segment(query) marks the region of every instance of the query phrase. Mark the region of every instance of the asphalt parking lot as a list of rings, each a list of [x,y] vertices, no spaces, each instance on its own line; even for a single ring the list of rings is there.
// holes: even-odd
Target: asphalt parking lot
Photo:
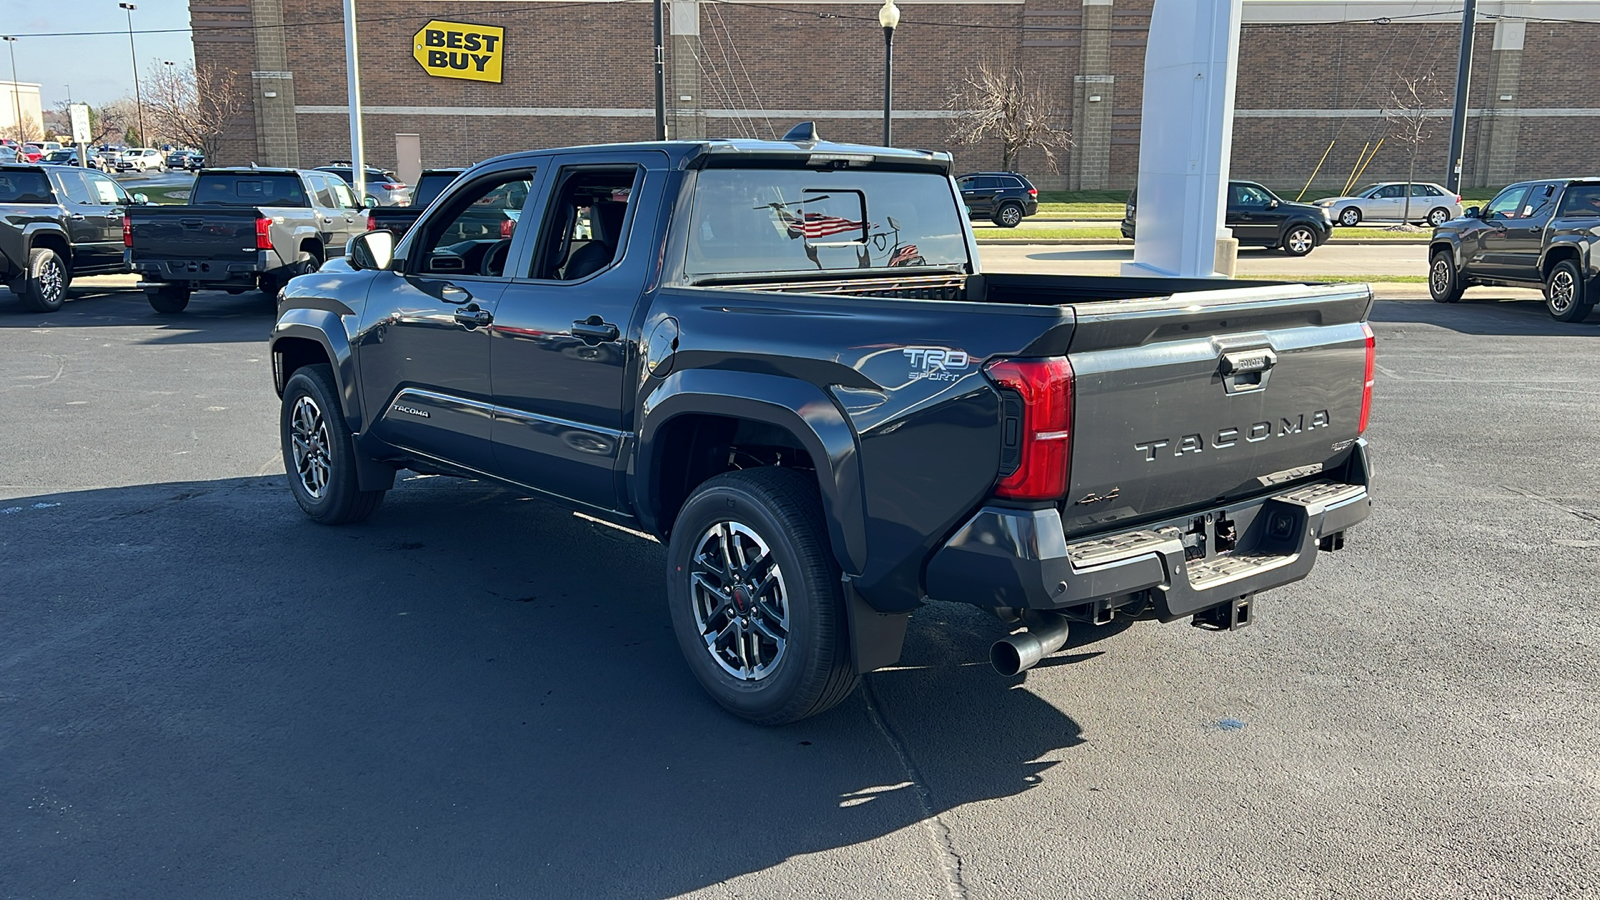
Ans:
[[[1153,623],[1086,634],[1020,681],[998,678],[985,662],[1000,625],[968,607],[933,603],[914,618],[904,658],[833,712],[788,728],[757,729],[720,712],[687,673],[668,627],[660,547],[483,483],[405,475],[369,524],[333,530],[306,521],[284,487],[265,340],[272,314],[261,295],[198,294],[184,316],[157,316],[133,290],[82,293],[54,315],[34,316],[0,292],[0,559],[0,898],[209,897],[1592,897],[1600,870],[1600,637],[1600,389],[1593,378],[1600,323],[1553,323],[1539,304],[1486,290],[1457,306],[1385,301],[1374,312],[1379,367],[1370,437],[1378,479],[1374,517],[1305,581],[1261,598],[1253,626],[1229,635]]]

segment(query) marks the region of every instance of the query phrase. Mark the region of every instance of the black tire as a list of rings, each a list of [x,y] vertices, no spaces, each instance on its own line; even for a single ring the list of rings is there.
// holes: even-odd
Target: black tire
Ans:
[[[275,302],[287,279],[281,280],[275,275],[263,274],[258,276],[257,281],[258,288],[270,301]]]
[[[722,474],[703,483],[686,502],[674,525],[668,549],[668,595],[674,632],[691,671],[716,702],[736,715],[761,725],[787,724],[823,712],[845,699],[860,681],[852,671],[847,622],[839,571],[829,546],[818,489],[813,479],[793,470],[762,468]],[[707,641],[707,633],[733,637],[731,641]],[[725,560],[737,558],[745,567],[739,572]],[[783,611],[788,627],[783,628],[775,612]],[[741,552],[721,552],[730,542]]]
[[[1362,219],[1361,211],[1355,207],[1345,207],[1338,215],[1337,220],[1340,225],[1347,227],[1352,227],[1358,225]]]
[[[1310,226],[1303,224],[1291,225],[1285,232],[1281,242],[1282,250],[1290,256],[1303,257],[1309,254],[1317,246],[1316,233]]]
[[[1439,250],[1434,252],[1430,258],[1429,273],[1429,283],[1430,295],[1434,301],[1442,303],[1457,303],[1461,298],[1465,288],[1453,258],[1453,254],[1448,250]]]
[[[155,311],[165,314],[183,313],[190,300],[191,292],[187,287],[171,285],[166,285],[158,288],[146,288],[145,291],[148,301]]]
[[[25,306],[34,312],[47,313],[59,310],[64,302],[70,282],[70,275],[66,265],[55,251],[47,247],[36,247],[29,252],[27,270],[21,282],[20,298]]]
[[[357,453],[351,432],[343,416],[332,371],[326,363],[297,368],[285,386],[280,415],[281,445],[290,489],[300,507],[312,519],[326,526],[353,523],[367,519],[381,503],[386,491],[360,491],[357,476]]]
[[[1429,211],[1425,220],[1427,225],[1437,228],[1452,218],[1450,211],[1447,208],[1437,207]]]
[[[1575,260],[1567,259],[1558,262],[1546,276],[1545,291],[1547,310],[1554,319],[1564,322],[1580,322],[1587,318],[1594,304],[1580,268]]]
[[[1013,228],[1018,226],[1024,218],[1023,208],[1020,204],[1013,202],[1007,202],[1001,204],[994,212],[992,220],[996,226],[1007,228]]]

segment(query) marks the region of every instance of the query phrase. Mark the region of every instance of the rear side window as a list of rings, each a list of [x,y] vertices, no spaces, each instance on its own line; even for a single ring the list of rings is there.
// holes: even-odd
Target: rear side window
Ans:
[[[253,174],[223,174],[204,176],[198,179],[193,194],[193,205],[224,206],[267,206],[302,207],[310,205],[299,175],[285,174]]]
[[[0,170],[0,203],[49,203],[53,201],[53,194],[47,177],[42,172],[23,170]]]
[[[968,263],[959,203],[951,193],[946,176],[931,172],[788,169],[703,169],[696,182],[686,271],[692,278],[931,266],[962,267]]]
[[[1600,185],[1593,184],[1589,185],[1574,185],[1568,189],[1562,203],[1561,215],[1591,217],[1600,216]]]

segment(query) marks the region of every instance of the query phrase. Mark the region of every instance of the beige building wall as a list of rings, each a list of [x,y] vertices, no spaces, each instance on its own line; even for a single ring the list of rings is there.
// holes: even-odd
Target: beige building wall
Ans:
[[[33,133],[29,139],[42,138],[42,113],[40,85],[36,83],[6,81],[0,81],[0,137],[16,139],[17,107],[19,98],[23,120],[30,123]]]

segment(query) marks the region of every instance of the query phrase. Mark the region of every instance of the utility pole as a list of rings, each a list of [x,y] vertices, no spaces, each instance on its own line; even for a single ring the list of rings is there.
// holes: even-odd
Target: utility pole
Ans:
[[[150,137],[146,133],[138,73],[136,51],[131,16],[132,11],[136,10],[137,6],[133,3],[121,2],[118,6],[126,11],[128,26],[128,33],[130,44],[130,55],[133,71],[139,126],[140,142],[148,147]]]
[[[351,145],[351,160],[355,194],[358,202],[365,203],[365,169],[361,114],[361,99],[358,66],[356,17],[354,0],[344,0],[345,34],[347,65],[347,83]]]
[[[653,24],[654,54],[655,134],[656,141],[667,141],[667,131],[665,109],[664,43],[663,10],[664,0],[654,0],[653,6],[654,20]]]
[[[1477,0],[1464,0],[1462,24],[1450,143],[1448,167],[1446,185],[1449,191],[1459,194],[1462,176],[1465,136],[1476,18]]]

